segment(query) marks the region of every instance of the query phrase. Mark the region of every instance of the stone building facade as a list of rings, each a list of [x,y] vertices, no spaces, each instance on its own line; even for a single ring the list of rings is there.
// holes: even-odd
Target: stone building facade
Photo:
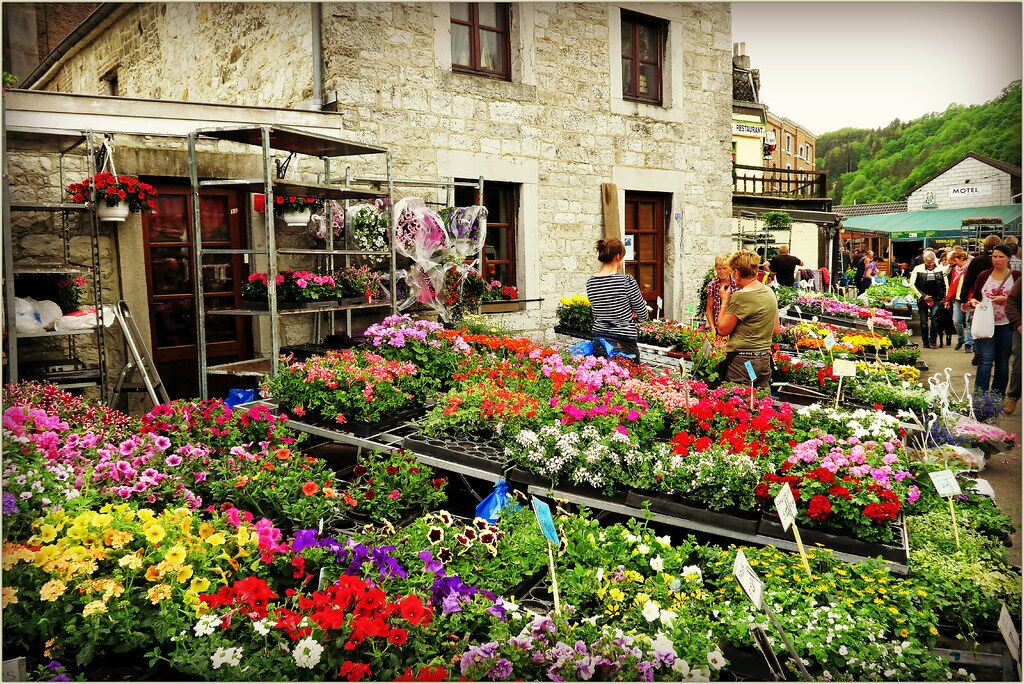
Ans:
[[[561,3],[511,4],[509,34],[510,77],[506,80],[462,73],[452,68],[451,8],[459,3],[328,3],[321,5],[323,97],[340,116],[339,136],[389,148],[396,178],[484,178],[487,182],[508,184],[517,191],[516,275],[521,297],[545,299],[505,318],[515,328],[550,337],[559,297],[584,290],[585,280],[595,269],[593,242],[604,233],[601,185],[613,182],[619,194],[619,226],[626,224],[624,206],[633,192],[658,196],[664,208],[663,280],[664,312],[679,318],[688,303],[696,303],[701,278],[716,253],[730,248],[732,78],[730,8],[725,3],[619,4]],[[116,72],[119,94],[125,97],[285,108],[310,108],[314,98],[312,20],[310,4],[228,3],[223,4],[149,3],[121,6],[30,87],[67,93],[105,94],[103,77]],[[638,15],[657,23],[663,30],[661,104],[638,103],[622,97],[623,17]],[[164,177],[168,171],[134,164],[127,172]],[[147,146],[143,139],[120,144]],[[356,160],[354,173],[366,171]]]
[[[916,211],[933,208],[942,209],[1004,205],[1020,202],[1021,170],[1017,167],[970,152],[961,160],[949,167],[908,194],[906,211]]]

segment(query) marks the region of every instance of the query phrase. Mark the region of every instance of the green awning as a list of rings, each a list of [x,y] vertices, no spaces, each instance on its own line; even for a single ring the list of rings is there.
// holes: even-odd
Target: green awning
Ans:
[[[842,226],[843,230],[878,233],[888,235],[891,239],[948,237],[961,234],[962,219],[980,217],[999,217],[1007,227],[1013,223],[1020,224],[1022,214],[1022,204],[1014,204],[967,208],[927,210],[889,214],[853,216],[843,219]]]

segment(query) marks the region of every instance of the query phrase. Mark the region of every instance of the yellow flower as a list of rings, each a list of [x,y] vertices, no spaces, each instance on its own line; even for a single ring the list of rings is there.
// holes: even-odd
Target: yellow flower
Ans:
[[[95,600],[86,605],[83,610],[83,616],[88,617],[94,614],[102,613],[106,613],[107,609],[105,603],[101,600]]]
[[[190,582],[189,589],[190,592],[201,593],[206,592],[210,586],[210,581],[205,578],[195,578]]]
[[[920,597],[926,597],[928,593],[921,589],[918,589],[917,592]]]
[[[17,592],[17,588],[8,587],[4,587],[2,591],[2,596],[0,596],[0,607],[4,607],[18,603]]]
[[[52,579],[44,584],[40,591],[40,596],[44,601],[52,602],[64,594],[66,590],[66,584],[62,581],[58,579]]]
[[[899,613],[898,609],[892,606],[890,606],[887,608],[889,612],[895,615]]]
[[[182,545],[177,545],[168,550],[164,557],[164,561],[171,567],[175,568],[181,565],[185,560],[187,556],[187,551]]]
[[[150,581],[156,581],[162,578],[165,572],[157,565],[150,565],[145,574],[145,578]]]
[[[884,604],[884,601],[882,599],[875,597],[877,598],[873,599],[873,603],[875,603],[880,605]]]
[[[904,629],[901,629],[899,633],[901,637],[905,638],[907,637],[909,633],[907,629],[903,628]]]
[[[219,546],[225,543],[226,541],[225,537],[220,533],[215,533],[206,538],[206,542],[212,546]]]
[[[616,588],[612,588],[609,593],[610,598],[615,601],[618,602],[622,601],[625,597],[624,593],[620,589]]]
[[[932,635],[936,635],[939,633],[938,632],[937,628],[933,626],[929,626],[929,633]]]
[[[150,509],[143,508],[145,509],[139,509],[138,513],[138,517],[140,521],[147,524],[151,522],[155,519],[155,513]]]
[[[244,524],[238,528],[236,536],[237,543],[239,546],[243,546],[247,544],[251,538],[248,528]]]
[[[105,590],[103,598],[104,601],[108,600],[112,597],[120,597],[124,592],[124,586],[119,582],[111,581]]]
[[[56,528],[52,525],[48,524],[42,524],[38,537],[41,543],[50,543],[56,538],[57,532]]]
[[[144,533],[150,544],[156,545],[165,538],[166,532],[161,525],[155,523],[149,525],[144,528]]]
[[[204,522],[199,526],[198,530],[198,534],[202,539],[206,539],[216,531],[210,524]]]
[[[102,513],[94,516],[91,522],[92,525],[98,528],[101,528],[109,526],[113,519],[112,515],[108,513]]]
[[[635,597],[634,602],[637,605],[641,605],[647,602],[650,598],[649,594],[644,593],[640,593]]]
[[[176,578],[179,583],[183,583],[187,580],[193,576],[193,567],[190,565],[186,565],[178,571]]]
[[[125,555],[119,559],[118,564],[121,567],[125,567],[136,570],[141,568],[142,562],[141,558],[133,553]]]
[[[146,595],[154,605],[159,603],[171,595],[171,587],[166,584],[159,584],[150,588]]]

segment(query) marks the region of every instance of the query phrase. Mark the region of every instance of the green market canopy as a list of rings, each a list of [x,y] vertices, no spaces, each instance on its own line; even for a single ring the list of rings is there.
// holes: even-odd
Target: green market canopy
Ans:
[[[980,207],[929,210],[875,215],[851,216],[844,219],[842,224],[843,230],[852,231],[870,232],[888,235],[891,239],[947,237],[956,236],[961,233],[963,219],[979,217],[1000,217],[1006,227],[1021,225],[1022,205],[1017,204]]]

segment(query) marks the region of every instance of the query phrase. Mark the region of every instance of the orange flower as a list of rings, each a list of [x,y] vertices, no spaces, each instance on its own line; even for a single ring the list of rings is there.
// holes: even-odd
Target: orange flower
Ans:
[[[237,478],[235,485],[236,488],[240,488],[244,487],[248,484],[249,480],[248,476],[241,476]]]
[[[280,460],[288,460],[291,456],[291,451],[287,448],[279,448],[276,453],[276,457]]]
[[[353,498],[346,492],[345,492],[343,496],[345,502],[347,506],[353,507],[357,506],[357,501]]]
[[[316,483],[311,481],[307,481],[307,482],[303,484],[302,489],[303,494],[307,496],[311,496],[315,494],[319,491],[319,487]]]
[[[337,492],[333,488],[325,486],[322,491],[325,497],[329,499],[337,498]]]
[[[275,470],[275,467],[273,463],[269,462],[264,462],[263,466],[261,467],[266,470],[271,471]]]

